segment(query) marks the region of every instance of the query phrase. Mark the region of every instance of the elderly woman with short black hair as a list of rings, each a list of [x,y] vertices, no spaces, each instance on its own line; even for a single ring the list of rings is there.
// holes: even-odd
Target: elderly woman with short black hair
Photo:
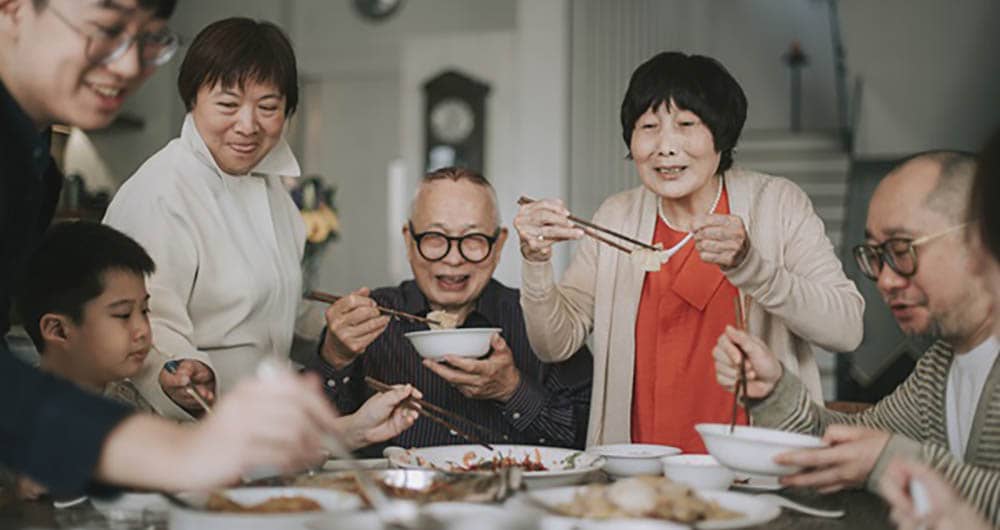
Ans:
[[[853,350],[861,341],[864,302],[855,285],[847,279],[808,197],[798,186],[785,179],[733,167],[733,152],[746,118],[747,102],[741,87],[719,62],[708,57],[672,52],[657,54],[634,71],[620,110],[623,138],[643,185],[608,198],[595,214],[593,222],[649,244],[661,243],[670,258],[655,271],[645,272],[620,251],[588,237],[568,219],[568,210],[556,199],[523,205],[515,221],[523,256],[521,300],[533,349],[546,361],[566,360],[593,332],[594,378],[588,444],[630,441],[674,445],[688,452],[705,452],[693,425],[702,422],[729,422],[733,396],[715,383],[712,349],[725,327],[736,324],[735,299],[747,308],[749,329],[779,352],[786,367],[801,376],[815,400],[822,400],[819,373],[810,343],[835,351]],[[582,239],[571,264],[557,285],[549,259],[554,242]]]
[[[188,111],[180,135],[151,158],[118,190],[104,220],[143,244],[158,266],[148,282],[154,348],[134,384],[159,413],[184,420],[202,413],[200,405],[187,389],[191,383],[206,402],[231,389],[240,379],[253,374],[261,360],[269,357],[288,358],[301,291],[305,228],[299,212],[283,185],[281,176],[299,176],[301,170],[283,135],[285,123],[298,104],[298,76],[292,44],[276,25],[244,18],[230,18],[208,25],[194,40],[181,66],[177,87]],[[357,447],[393,436],[413,423],[413,414],[391,414],[396,403],[411,392],[394,392],[391,398],[372,397],[357,413],[344,417],[348,444]]]

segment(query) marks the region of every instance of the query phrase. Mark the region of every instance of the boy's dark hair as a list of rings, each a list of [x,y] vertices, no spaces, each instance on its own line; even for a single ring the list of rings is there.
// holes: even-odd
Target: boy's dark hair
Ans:
[[[167,19],[172,15],[176,5],[177,0],[137,0],[137,3],[140,8],[152,11],[156,18]],[[44,9],[48,4],[50,0],[32,0],[36,11]]]
[[[730,168],[733,162],[732,152],[738,140],[746,119],[747,99],[740,85],[720,62],[712,58],[699,55],[689,55],[679,52],[662,52],[639,66],[633,73],[621,106],[621,116],[622,133],[626,148],[630,148],[630,143],[635,124],[639,117],[650,109],[656,109],[663,103],[674,101],[678,108],[690,111],[697,115],[712,133],[715,150],[721,154],[717,173],[721,174]]]
[[[969,221],[978,223],[976,229],[984,247],[994,260],[1000,261],[1000,210],[995,203],[996,198],[1000,196],[1000,129],[997,129],[979,154],[977,166],[972,186],[971,199],[969,210]]]
[[[133,239],[109,226],[87,221],[76,221],[56,224],[52,226],[28,261],[23,279],[23,283],[18,291],[18,307],[26,330],[39,352],[45,350],[39,324],[42,316],[48,313],[62,314],[77,322],[82,319],[84,304],[101,295],[104,289],[104,273],[114,270],[126,271],[145,276],[154,273],[155,264],[145,249]]]
[[[285,113],[287,117],[294,113],[298,100],[298,76],[295,56],[292,45],[285,33],[273,23],[240,17],[234,17],[215,22],[206,27],[195,37],[182,62],[178,79],[179,94],[189,112],[194,106],[198,90],[205,85],[211,87],[218,83],[225,87],[238,86],[243,88],[247,82],[273,83],[285,98],[286,106]]]

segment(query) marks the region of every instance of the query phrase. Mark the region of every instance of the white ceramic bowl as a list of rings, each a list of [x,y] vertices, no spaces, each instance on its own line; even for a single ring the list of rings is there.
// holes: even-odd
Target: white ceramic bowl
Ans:
[[[643,475],[660,475],[663,469],[660,459],[667,456],[680,454],[681,450],[675,447],[662,445],[648,444],[610,444],[589,447],[586,451],[604,457],[606,462],[602,470],[614,477],[623,477]]]
[[[461,328],[457,329],[418,331],[404,334],[422,357],[432,359],[439,359],[447,355],[462,357],[476,358],[481,357],[488,353],[490,348],[490,340],[493,334],[501,332],[501,328]]]
[[[744,426],[736,426],[734,433],[730,434],[730,426],[726,424],[699,424],[694,426],[701,436],[709,453],[721,463],[733,470],[748,473],[773,476],[782,476],[798,472],[800,468],[791,466],[779,465],[772,460],[778,454],[799,449],[824,447],[826,444],[818,437],[765,428]]]
[[[548,470],[544,471],[525,471],[522,475],[525,487],[532,490],[578,484],[586,480],[589,474],[600,469],[605,463],[605,459],[597,455],[572,449],[542,446],[518,445],[503,445],[495,444],[493,453],[480,445],[453,445],[406,449],[391,447],[385,449],[384,453],[392,466],[407,469],[435,469],[445,471],[452,471],[462,466],[464,461],[473,463],[491,458],[496,454],[512,457],[521,460],[528,457],[534,461],[538,456]]]
[[[338,491],[310,488],[278,487],[231,488],[220,492],[235,502],[247,505],[257,504],[276,497],[300,496],[310,498],[322,506],[322,511],[278,514],[210,512],[180,508],[171,506],[168,527],[172,530],[202,530],[208,528],[215,530],[226,530],[305,529],[308,522],[322,518],[325,512],[335,512],[356,511],[362,507],[361,499],[356,495]],[[196,507],[204,507],[210,493],[186,492],[179,495],[182,499]]]
[[[696,489],[711,490],[725,490],[729,488],[735,477],[733,471],[719,463],[712,455],[685,454],[665,457],[661,459],[664,475],[673,481]]]
[[[170,504],[160,493],[137,493],[129,492],[117,496],[105,498],[90,497],[90,501],[97,510],[109,518],[113,519],[135,517],[141,517],[144,511],[167,513]]]

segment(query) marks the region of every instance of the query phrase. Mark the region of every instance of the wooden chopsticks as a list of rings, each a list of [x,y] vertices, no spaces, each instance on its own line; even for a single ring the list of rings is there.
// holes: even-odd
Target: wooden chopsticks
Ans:
[[[380,306],[375,306],[381,313],[423,323],[441,326],[440,322],[436,320],[393,309]],[[312,290],[307,292],[303,295],[304,299],[333,304],[343,297],[319,291]]]
[[[461,421],[475,428],[481,432],[504,438],[504,437],[464,417],[421,399],[410,396],[405,402],[405,405],[431,420],[456,433],[467,441],[484,447],[493,452],[493,447],[479,438],[464,431],[438,415],[448,417],[454,420]],[[379,392],[384,392],[392,390],[392,386],[377,380],[367,375],[364,380],[371,388]]]
[[[601,242],[630,254],[632,250],[611,241],[598,235],[593,231],[599,231],[632,244],[648,250],[657,251],[661,249],[610,229],[601,226],[570,214],[567,218],[579,227],[583,229],[586,234]],[[522,196],[518,200],[518,205],[531,204],[537,200]]]
[[[730,435],[734,432],[738,417],[739,406],[742,399],[744,410],[749,419],[749,412],[747,409],[746,395],[747,389],[747,379],[745,365],[747,358],[745,352],[741,351],[739,367],[739,379],[734,390],[734,396],[732,408],[730,428]],[[744,305],[740,303],[742,302],[738,293],[734,300],[734,305],[737,330],[746,331],[747,325]],[[746,310],[748,310],[751,299],[748,295],[746,298]]]

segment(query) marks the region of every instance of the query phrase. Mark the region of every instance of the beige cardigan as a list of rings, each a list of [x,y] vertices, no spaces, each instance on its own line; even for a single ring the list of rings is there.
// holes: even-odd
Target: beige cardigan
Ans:
[[[725,272],[729,282],[754,300],[748,315],[749,331],[764,340],[792,373],[798,374],[815,400],[823,402],[819,374],[810,342],[832,351],[850,351],[857,347],[862,338],[864,300],[853,283],[848,280],[808,196],[796,185],[785,179],[734,168],[724,174],[731,212],[742,219],[748,231],[751,247],[742,265]],[[636,316],[645,273],[630,262],[624,253],[584,237],[559,285],[554,284],[551,264],[523,260],[521,298],[531,347],[546,362],[568,359],[593,332],[594,377],[587,444],[630,442]],[[605,201],[594,216],[593,222],[651,243],[657,216],[657,196],[642,186],[614,195]]]

